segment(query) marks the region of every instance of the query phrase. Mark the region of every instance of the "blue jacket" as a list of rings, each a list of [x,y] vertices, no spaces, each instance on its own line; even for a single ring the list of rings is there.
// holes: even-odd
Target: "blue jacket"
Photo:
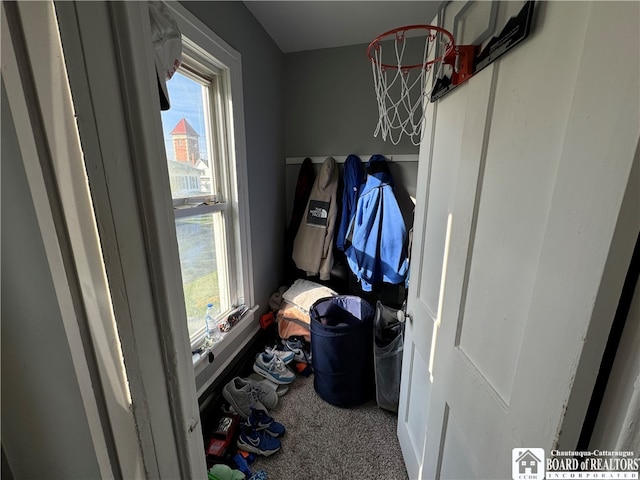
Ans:
[[[372,291],[372,283],[381,281],[392,284],[399,284],[404,281],[408,270],[408,261],[406,249],[406,229],[402,215],[393,191],[393,182],[384,157],[375,154],[369,161],[367,168],[368,175],[358,198],[355,215],[351,222],[347,238],[351,240],[345,252],[350,268],[360,282],[363,291]]]
[[[350,223],[356,212],[356,205],[359,194],[359,190],[363,182],[364,176],[360,158],[356,155],[351,154],[347,158],[344,164],[343,175],[343,190],[341,218],[336,239],[336,246],[341,251],[345,251],[347,233]]]

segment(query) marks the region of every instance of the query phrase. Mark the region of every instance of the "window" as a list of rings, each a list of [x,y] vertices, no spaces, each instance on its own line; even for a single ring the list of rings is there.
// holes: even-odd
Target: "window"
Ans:
[[[216,65],[216,61],[184,39],[183,62],[180,68],[167,84],[171,105],[170,110],[161,112],[169,178],[174,208],[175,222],[189,335],[192,345],[202,339],[205,331],[205,313],[208,304],[212,304],[218,317],[225,317],[234,306],[245,302],[241,280],[241,269],[237,269],[240,246],[236,225],[238,216],[235,206],[238,202],[234,195],[233,128],[228,107],[231,103],[224,74]]]

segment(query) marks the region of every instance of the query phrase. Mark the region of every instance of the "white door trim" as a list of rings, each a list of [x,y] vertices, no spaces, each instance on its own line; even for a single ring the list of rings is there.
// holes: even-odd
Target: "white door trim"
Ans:
[[[112,296],[114,313],[120,336],[146,474],[150,478],[205,478],[206,470],[191,351],[183,303],[180,294],[182,288],[168,179],[158,180],[166,170],[147,2],[58,2],[56,7],[86,165]]]

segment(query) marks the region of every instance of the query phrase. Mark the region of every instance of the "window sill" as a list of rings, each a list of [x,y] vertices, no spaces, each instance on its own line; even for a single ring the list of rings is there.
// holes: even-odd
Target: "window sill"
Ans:
[[[227,351],[237,338],[245,334],[248,329],[254,324],[255,314],[259,307],[259,305],[252,306],[238,323],[228,332],[224,334],[223,338],[218,342],[198,354],[192,354],[192,360],[196,376],[205,369],[210,362],[208,361],[209,353],[213,353],[215,357],[221,356]]]

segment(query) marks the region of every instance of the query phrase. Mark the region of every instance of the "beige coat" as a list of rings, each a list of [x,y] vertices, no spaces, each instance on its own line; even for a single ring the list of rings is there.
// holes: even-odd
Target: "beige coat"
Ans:
[[[329,280],[331,270],[333,266],[333,245],[335,225],[337,217],[337,201],[338,169],[335,159],[327,157],[322,166],[312,188],[306,211],[295,238],[292,257],[297,267],[310,275],[319,274],[321,280]]]

